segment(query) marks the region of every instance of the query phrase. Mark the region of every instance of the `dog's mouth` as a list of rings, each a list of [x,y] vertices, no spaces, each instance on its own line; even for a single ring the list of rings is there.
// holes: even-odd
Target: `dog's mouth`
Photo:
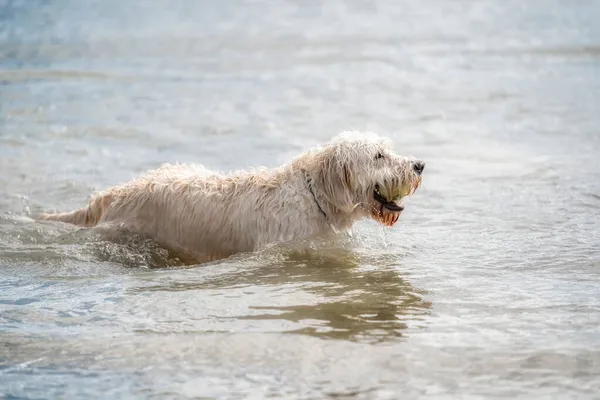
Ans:
[[[385,187],[376,184],[373,193],[373,197],[377,205],[376,207],[373,207],[372,214],[373,218],[378,221],[387,226],[393,226],[398,220],[405,207],[399,203],[403,197],[414,194],[417,189],[420,185],[422,179],[418,178],[413,184],[406,187],[398,187],[388,193]]]
[[[379,185],[376,185],[374,191],[373,196],[375,200],[381,204],[381,207],[393,212],[400,212],[405,208],[402,206],[397,204],[396,201],[389,201],[381,194],[380,190]]]

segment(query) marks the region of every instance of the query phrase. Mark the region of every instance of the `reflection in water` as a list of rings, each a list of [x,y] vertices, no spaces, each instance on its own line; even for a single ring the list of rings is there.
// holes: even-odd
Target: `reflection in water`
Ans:
[[[249,305],[246,315],[227,316],[228,319],[259,321],[287,321],[302,325],[299,329],[283,330],[288,333],[304,334],[312,336],[370,342],[381,341],[401,336],[409,321],[418,320],[429,312],[431,304],[423,299],[424,292],[415,288],[401,276],[395,265],[397,258],[391,258],[358,255],[339,244],[335,248],[330,241],[328,247],[322,242],[304,250],[273,248],[264,252],[235,257],[247,257],[245,267],[227,271],[223,265],[223,273],[199,279],[178,280],[134,289],[137,291],[181,291],[192,292],[206,290],[228,291],[235,288],[274,287],[294,287],[290,290],[309,292],[315,300],[302,304],[277,304],[286,300],[285,293],[278,297],[277,292],[272,294],[272,305]],[[213,263],[212,267],[220,268],[220,263]]]

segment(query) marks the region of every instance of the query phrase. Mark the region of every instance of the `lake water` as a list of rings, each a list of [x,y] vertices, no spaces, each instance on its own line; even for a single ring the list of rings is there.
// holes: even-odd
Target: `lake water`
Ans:
[[[600,388],[600,4],[596,1],[282,1],[83,1],[0,0],[0,398],[351,398],[366,399],[433,398],[597,398]],[[218,170],[277,165],[345,129],[372,129],[393,139],[398,153],[423,158],[427,164],[422,188],[410,199],[399,223],[390,230],[368,220],[355,225],[354,236],[285,245],[200,266],[177,268],[167,252],[139,237],[106,237],[65,224],[35,222],[32,218],[42,210],[68,210],[83,206],[92,192],[129,179],[164,162],[198,162]]]

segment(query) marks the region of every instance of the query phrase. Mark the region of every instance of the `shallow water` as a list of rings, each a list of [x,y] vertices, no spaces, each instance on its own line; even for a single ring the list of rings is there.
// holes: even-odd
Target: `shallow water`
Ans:
[[[343,2],[304,3],[159,1],[148,2],[23,0],[0,3],[0,397],[122,398],[126,397],[309,398],[520,397],[593,398],[600,390],[600,51],[600,2],[517,1]],[[91,192],[128,179],[163,162],[199,162],[222,171],[256,165],[275,166],[344,129],[372,129],[393,138],[398,152],[427,160],[424,182],[395,227],[385,230],[369,220],[356,225],[353,236],[287,244],[205,265],[181,268],[165,250],[141,238],[111,237],[61,224],[34,222],[31,218],[42,210],[68,210],[83,205]]]

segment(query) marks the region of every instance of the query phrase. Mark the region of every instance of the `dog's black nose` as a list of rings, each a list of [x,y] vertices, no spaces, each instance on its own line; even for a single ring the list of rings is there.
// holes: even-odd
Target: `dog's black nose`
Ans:
[[[414,171],[419,175],[422,173],[425,167],[425,163],[420,161],[416,161],[415,163],[414,161],[413,167]]]

